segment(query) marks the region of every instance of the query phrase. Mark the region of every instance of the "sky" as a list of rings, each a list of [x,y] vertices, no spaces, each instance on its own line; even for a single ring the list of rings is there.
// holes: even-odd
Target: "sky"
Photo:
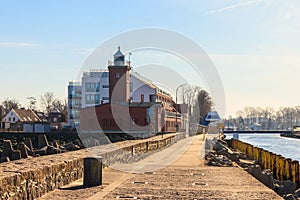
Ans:
[[[163,0],[141,1],[136,0],[124,1],[103,1],[91,0],[83,1],[75,0],[7,1],[1,0],[0,5],[0,92],[0,102],[7,98],[19,100],[25,107],[28,103],[27,97],[32,96],[38,98],[46,92],[53,92],[58,98],[63,99],[67,98],[67,85],[69,80],[75,79],[82,64],[91,52],[99,45],[110,38],[124,32],[142,28],[153,27],[175,31],[188,37],[202,47],[211,59],[221,78],[224,89],[226,104],[224,116],[234,115],[238,109],[242,109],[246,106],[257,106],[266,107],[295,106],[300,104],[300,95],[298,82],[300,73],[300,0],[194,0]]]

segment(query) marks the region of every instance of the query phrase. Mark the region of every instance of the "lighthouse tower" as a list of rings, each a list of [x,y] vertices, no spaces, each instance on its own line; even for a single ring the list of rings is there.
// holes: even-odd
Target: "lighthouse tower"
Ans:
[[[125,65],[125,55],[121,52],[120,47],[118,47],[118,51],[114,54],[114,60],[113,64],[108,66],[109,72],[109,99],[111,103],[115,103],[128,102],[130,97],[130,67],[129,65]]]

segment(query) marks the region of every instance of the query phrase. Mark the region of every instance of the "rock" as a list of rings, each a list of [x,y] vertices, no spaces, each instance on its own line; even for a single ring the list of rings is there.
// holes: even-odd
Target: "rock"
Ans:
[[[17,145],[17,149],[21,152],[21,157],[24,158],[28,158],[28,152],[29,148],[22,142]]]
[[[12,144],[10,140],[3,140],[3,148],[2,157],[7,157],[11,158],[13,150]]]
[[[47,147],[47,146],[40,149],[34,151],[35,156],[37,154],[41,156],[46,155],[47,155]]]
[[[3,162],[9,162],[10,160],[11,159],[7,156],[3,156],[5,157],[1,157],[0,160],[1,164]]]
[[[277,191],[278,194],[282,196],[285,195],[290,194],[294,194],[296,189],[296,184],[293,182],[289,180],[286,181],[285,180],[283,185],[280,185],[280,186]]]
[[[274,183],[273,176],[272,172],[271,172],[268,170],[262,171],[260,166],[258,165],[256,165],[249,168],[249,170],[250,174],[260,181],[261,182],[268,187],[272,189],[274,188]]]
[[[296,200],[299,199],[292,194],[288,194],[284,197],[285,199],[286,200]]]
[[[222,150],[226,148],[226,146],[221,143],[220,143],[218,140],[214,146],[213,145],[213,150],[217,151]]]
[[[2,152],[4,151],[0,150],[0,157],[2,157]]]
[[[60,149],[54,147],[49,145],[48,147],[47,145],[46,151],[48,155],[61,153]]]
[[[19,150],[14,150],[12,153],[11,160],[17,160],[22,158],[21,155],[21,151]]]
[[[76,139],[74,142],[74,144],[80,147],[80,148],[84,148],[84,147],[80,140]]]
[[[56,148],[60,147],[59,146],[59,145],[57,140],[56,140],[52,142],[52,146]]]
[[[300,188],[295,191],[295,195],[299,198],[300,196]]]
[[[285,194],[294,194],[296,189],[296,183],[293,182],[289,180],[288,180],[284,182],[283,189],[284,187]]]
[[[32,143],[31,138],[26,138],[24,142],[27,147],[32,151],[33,151],[33,147]]]
[[[68,143],[62,146],[68,150],[68,151],[72,151],[80,149],[80,147],[72,143]]]
[[[42,135],[38,135],[38,149],[40,149],[44,147],[47,147],[49,144],[47,139],[45,135],[44,134]]]

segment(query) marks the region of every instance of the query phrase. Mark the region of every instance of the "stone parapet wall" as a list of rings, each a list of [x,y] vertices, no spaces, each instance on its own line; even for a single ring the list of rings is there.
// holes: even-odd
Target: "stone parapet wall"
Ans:
[[[114,143],[66,153],[37,157],[33,157],[0,164],[0,195],[1,199],[21,200],[38,198],[46,193],[63,186],[83,177],[83,158],[89,156],[99,156],[103,157],[103,165],[108,166],[115,163],[133,162],[139,160],[152,153],[168,146],[184,138],[185,134],[167,134],[163,136],[158,136],[143,140],[137,140]]]

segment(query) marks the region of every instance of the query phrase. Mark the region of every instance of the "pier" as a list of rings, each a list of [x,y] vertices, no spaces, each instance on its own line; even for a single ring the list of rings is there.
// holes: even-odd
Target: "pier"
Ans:
[[[219,167],[207,166],[203,157],[203,148],[204,142],[200,136],[186,138],[179,141],[175,144],[131,165],[123,165],[125,171],[115,170],[116,165],[112,165],[112,167],[108,167],[103,170],[103,185],[89,188],[83,187],[83,180],[81,179],[47,194],[39,199],[41,200],[52,199],[86,199],[90,200],[103,199],[199,199],[264,199],[283,199],[275,193],[275,192],[264,185],[242,169],[235,167]],[[163,165],[165,163],[170,161],[171,157],[178,157],[176,161],[156,171],[152,171],[151,166]],[[127,170],[135,172],[133,173],[124,172]]]

